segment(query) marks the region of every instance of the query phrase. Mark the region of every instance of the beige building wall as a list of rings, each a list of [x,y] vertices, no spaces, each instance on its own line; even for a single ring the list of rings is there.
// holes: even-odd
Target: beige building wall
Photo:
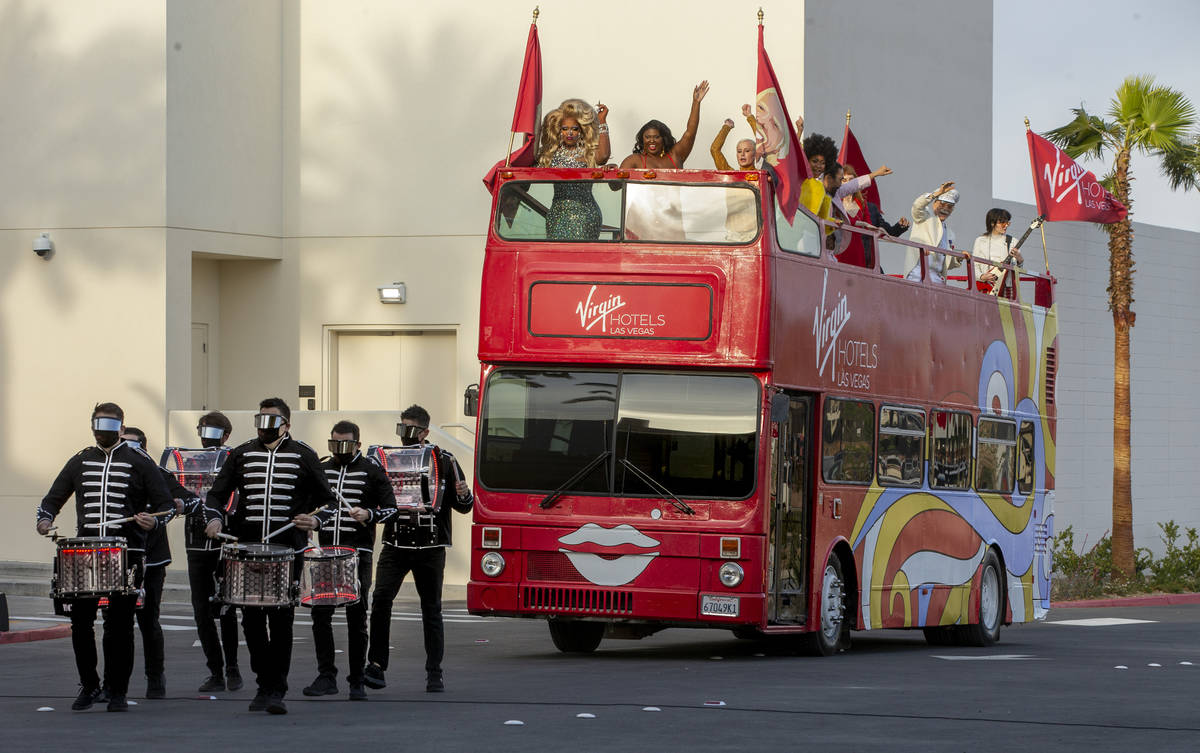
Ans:
[[[483,245],[491,199],[479,179],[505,151],[532,4],[524,2],[392,2],[113,0],[97,5],[43,1],[0,3],[0,87],[7,113],[0,121],[0,241],[6,251],[0,294],[0,559],[49,561],[50,546],[32,534],[32,511],[67,458],[91,441],[86,418],[97,400],[116,400],[150,436],[153,455],[179,431],[171,415],[194,427],[193,330],[208,331],[204,390],[209,408],[250,411],[264,395],[282,395],[297,413],[308,411],[297,387],[314,386],[317,412],[333,406],[338,338],[370,331],[408,338],[401,360],[397,400],[436,400],[436,424],[474,424],[461,414],[461,390],[478,379],[477,318]],[[708,146],[726,116],[739,122],[735,137],[749,135],[739,110],[754,94],[757,5],[703,0],[682,4],[614,0],[603,6],[603,18],[576,4],[544,8],[539,23],[544,69],[544,109],[575,95],[610,105],[615,161],[629,152],[637,127],[654,117],[682,133],[696,82],[711,81],[691,166],[709,167]],[[794,110],[804,103],[804,3],[768,7],[768,47]],[[441,395],[408,389],[414,359],[433,358]],[[380,305],[375,288],[399,280],[408,286],[406,305]],[[41,231],[51,233],[57,252],[48,262],[33,255],[30,244]],[[303,437],[319,444],[333,414],[312,417],[321,430]],[[389,441],[393,415],[374,418]],[[447,582],[465,579],[464,563],[456,563]],[[470,441],[470,433],[449,425],[447,436]]]

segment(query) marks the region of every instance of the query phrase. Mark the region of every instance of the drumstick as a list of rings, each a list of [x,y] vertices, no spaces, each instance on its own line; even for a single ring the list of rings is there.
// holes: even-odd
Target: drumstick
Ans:
[[[233,541],[238,541],[238,537],[228,534],[219,531],[216,535],[221,538]]]
[[[103,522],[103,525],[108,526],[121,524],[133,521],[136,519],[136,515],[123,518]],[[176,511],[172,510],[163,511],[155,513],[150,513],[150,516],[154,518],[162,517],[169,514],[172,514]]]
[[[263,538],[262,541],[264,543],[280,533],[290,529],[296,525],[294,521],[272,532]],[[327,509],[329,505],[323,505],[308,515],[314,515],[322,510]]]

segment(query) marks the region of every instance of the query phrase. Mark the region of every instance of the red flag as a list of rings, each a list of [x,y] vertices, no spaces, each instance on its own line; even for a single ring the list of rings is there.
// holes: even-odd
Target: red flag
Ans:
[[[808,162],[798,140],[784,101],[781,89],[765,49],[763,26],[759,25],[756,112],[756,117],[765,136],[759,147],[766,163],[774,169],[776,183],[777,201],[784,216],[791,224],[799,205],[801,182],[811,176]]]
[[[1118,201],[1098,182],[1093,173],[1084,169],[1052,143],[1029,130],[1027,134],[1036,200],[1038,212],[1046,221],[1084,221],[1106,224],[1119,222],[1126,218],[1128,209]]]
[[[843,165],[849,165],[853,167],[859,177],[870,174],[871,170],[853,133],[847,121],[842,142],[838,156],[838,162]],[[876,204],[882,210],[880,198],[877,186],[874,181],[863,191],[866,201]]]
[[[539,112],[542,95],[542,79],[540,45],[537,30],[536,21],[530,27],[511,128],[512,133],[524,134],[523,144],[506,159],[502,159],[494,165],[482,180],[489,191],[493,191],[497,171],[507,165],[518,166],[528,166],[534,164],[536,153],[535,136],[539,120]]]

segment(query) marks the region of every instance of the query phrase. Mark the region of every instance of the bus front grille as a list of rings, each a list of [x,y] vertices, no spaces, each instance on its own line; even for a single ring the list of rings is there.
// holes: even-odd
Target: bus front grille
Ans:
[[[628,592],[593,589],[576,589],[526,586],[523,590],[524,608],[560,613],[599,614],[633,614],[633,594]]]
[[[563,552],[554,551],[531,551],[526,554],[526,576],[529,580],[542,581],[581,583],[587,582]]]

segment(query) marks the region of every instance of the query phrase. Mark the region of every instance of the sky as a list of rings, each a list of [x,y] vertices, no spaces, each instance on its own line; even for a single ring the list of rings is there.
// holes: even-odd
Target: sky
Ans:
[[[994,3],[993,100],[993,194],[998,198],[1034,204],[1023,118],[1029,116],[1033,131],[1042,133],[1071,121],[1070,108],[1083,104],[1088,111],[1106,117],[1110,102],[1119,84],[1129,75],[1151,74],[1156,82],[1181,91],[1200,112],[1200,46],[1196,37],[1200,24],[1200,3],[1196,0],[1144,0],[1134,3],[1106,0],[1050,2],[1043,0],[998,0]],[[1153,159],[1135,154],[1132,160],[1134,221],[1200,232],[1200,191],[1172,191]],[[1083,165],[1101,177],[1109,170],[1106,163],[1085,161]]]

